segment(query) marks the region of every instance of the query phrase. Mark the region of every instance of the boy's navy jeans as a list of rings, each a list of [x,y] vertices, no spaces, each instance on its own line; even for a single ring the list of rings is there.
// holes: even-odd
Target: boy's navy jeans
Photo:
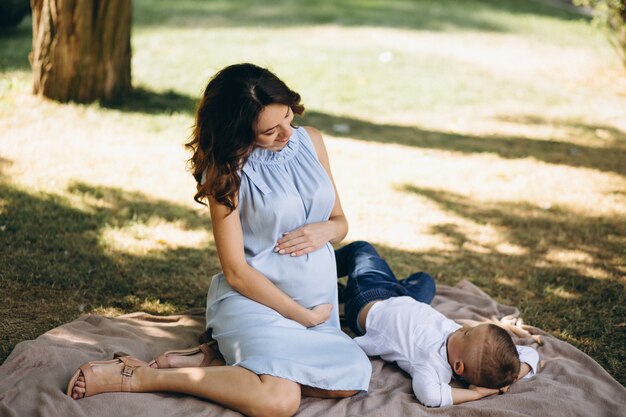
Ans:
[[[435,283],[431,276],[423,272],[419,272],[399,281],[396,277],[387,263],[378,254],[372,245],[363,241],[356,241],[335,251],[338,277],[348,276],[347,284],[342,297],[345,301],[345,316],[348,326],[358,335],[363,335],[363,330],[358,327],[358,314],[368,302],[402,296],[409,296],[418,301],[430,304],[435,294]]]

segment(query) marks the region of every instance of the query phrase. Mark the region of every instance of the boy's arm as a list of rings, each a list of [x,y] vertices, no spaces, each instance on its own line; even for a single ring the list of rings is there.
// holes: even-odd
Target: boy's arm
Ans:
[[[411,371],[413,391],[416,397],[421,403],[428,407],[442,407],[459,404],[480,399],[484,397],[499,393],[499,389],[492,389],[474,386],[467,388],[460,388],[452,387],[446,383],[440,383],[435,372],[429,372],[425,369]]]
[[[453,404],[455,405],[471,401],[478,400],[485,397],[497,394],[501,391],[498,389],[493,389],[481,387],[470,385],[468,389],[460,388],[452,388],[452,394]]]
[[[440,382],[439,377],[435,370],[422,364],[421,366],[411,369],[412,387],[417,400],[427,407],[443,407],[453,405],[453,398],[451,392],[451,388],[449,384]]]
[[[526,379],[530,378],[536,374],[539,360],[539,356],[537,351],[531,347],[527,346],[516,346],[519,355],[520,365],[520,371],[517,380]]]

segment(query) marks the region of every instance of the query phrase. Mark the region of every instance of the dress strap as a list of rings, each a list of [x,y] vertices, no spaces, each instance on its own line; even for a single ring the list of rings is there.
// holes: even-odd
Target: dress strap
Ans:
[[[255,186],[264,194],[268,194],[272,193],[272,191],[262,178],[261,176],[253,167],[246,163],[242,170],[248,177]]]

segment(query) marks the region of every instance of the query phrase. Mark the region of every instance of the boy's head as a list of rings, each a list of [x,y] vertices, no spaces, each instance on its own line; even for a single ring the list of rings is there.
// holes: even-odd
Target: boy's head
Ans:
[[[463,327],[450,335],[447,346],[449,363],[455,373],[471,384],[488,388],[501,388],[514,382],[518,375],[520,367],[519,355],[511,337],[505,330],[493,324],[483,324],[473,327]]]

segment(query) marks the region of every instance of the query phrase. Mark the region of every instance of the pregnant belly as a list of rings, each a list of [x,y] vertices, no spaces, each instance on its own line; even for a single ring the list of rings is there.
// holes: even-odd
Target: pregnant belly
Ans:
[[[336,286],[337,280],[334,253],[331,244],[327,245],[307,255],[292,257],[288,255],[280,255],[272,252],[247,260],[251,265],[262,273],[278,287],[296,301],[307,308],[326,303],[335,303]]]

